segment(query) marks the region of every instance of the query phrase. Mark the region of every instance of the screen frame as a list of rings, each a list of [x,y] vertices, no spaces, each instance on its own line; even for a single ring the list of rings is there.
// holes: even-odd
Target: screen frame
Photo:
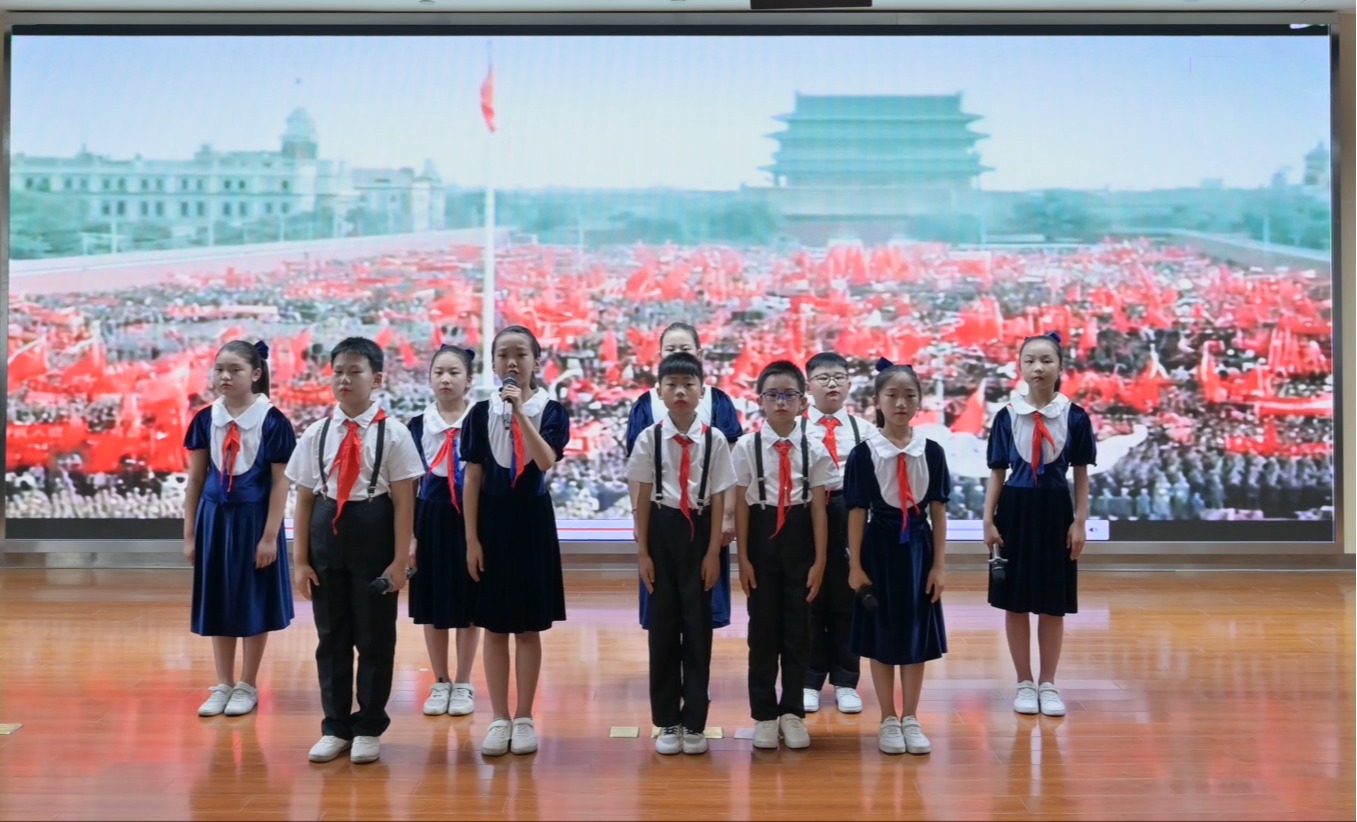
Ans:
[[[0,70],[0,137],[3,141],[3,172],[0,176],[0,247],[9,248],[10,95],[12,35],[312,36],[406,36],[535,35],[596,36],[696,35],[715,36],[850,34],[883,36],[1023,34],[1033,36],[1222,35],[1327,36],[1330,46],[1331,245],[1332,249],[1334,414],[1334,515],[1332,540],[1299,542],[1113,541],[1095,543],[1097,553],[1130,556],[1241,556],[1331,557],[1344,554],[1344,520],[1347,507],[1344,423],[1347,405],[1345,325],[1353,320],[1343,312],[1343,272],[1341,176],[1339,45],[1338,15],[1332,12],[1285,13],[1229,12],[995,12],[961,13],[831,12],[719,13],[649,12],[450,13],[446,12],[14,12],[0,15],[4,58]],[[7,500],[0,494],[0,565],[8,554],[163,554],[178,551],[179,539],[115,538],[108,539],[34,538],[8,539]],[[629,543],[562,542],[565,553],[630,554]],[[0,314],[9,317],[9,258],[0,254]],[[955,553],[986,554],[982,542],[955,542]],[[4,455],[7,413],[0,415],[0,456]],[[8,322],[0,325],[0,344],[8,345]],[[7,412],[7,391],[0,398],[0,412]]]

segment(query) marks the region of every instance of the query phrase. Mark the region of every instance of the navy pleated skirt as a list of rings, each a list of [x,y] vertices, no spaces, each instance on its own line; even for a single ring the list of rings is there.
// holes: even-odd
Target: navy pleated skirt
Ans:
[[[901,519],[898,508],[883,512],[873,509],[865,530],[860,560],[865,573],[871,579],[878,605],[876,613],[869,612],[860,599],[855,601],[849,646],[857,655],[890,665],[911,665],[941,658],[948,651],[941,601],[932,602],[925,589],[933,564],[933,532],[924,516],[912,517],[907,542],[900,541]]]
[[[195,552],[191,625],[193,633],[204,636],[247,637],[287,628],[294,615],[290,568],[285,535],[279,530],[277,560],[262,569],[255,569],[256,548],[264,532],[268,514],[268,501],[219,503],[205,497],[199,502],[195,532]]]
[[[1068,532],[1074,521],[1073,505],[1068,488],[1042,489],[1005,486],[995,512],[995,525],[1003,540],[1002,555],[1008,560],[1004,582],[999,585],[990,580],[988,601],[994,607],[1013,612],[1061,616],[1077,613],[1077,562],[1069,557]]]

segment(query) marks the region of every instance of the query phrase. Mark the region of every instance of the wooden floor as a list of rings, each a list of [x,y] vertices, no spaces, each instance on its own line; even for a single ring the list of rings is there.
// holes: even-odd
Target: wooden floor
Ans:
[[[645,634],[635,625],[634,575],[593,571],[567,573],[569,620],[545,635],[545,665],[536,718],[542,748],[535,756],[483,759],[477,751],[490,714],[479,664],[474,716],[427,718],[419,712],[431,680],[419,630],[402,617],[390,727],[377,765],[306,762],[320,725],[310,609],[302,600],[293,627],[275,637],[265,660],[260,709],[248,717],[199,719],[195,711],[214,679],[210,643],[187,631],[189,571],[0,570],[0,723],[24,723],[21,731],[0,738],[0,819],[688,819],[1354,819],[1354,582],[1352,573],[1084,573],[1080,614],[1069,619],[1060,683],[1070,711],[1063,719],[1018,716],[1011,709],[1013,679],[998,614],[985,605],[978,581],[954,579],[945,600],[951,653],[929,668],[920,715],[934,746],[931,756],[886,756],[876,751],[877,710],[864,675],[865,713],[841,716],[827,693],[825,709],[807,720],[814,741],[809,751],[757,752],[734,732],[748,727],[743,600],[737,592],[736,624],[716,634],[711,722],[725,731],[707,757],[659,757],[648,736]],[[614,725],[642,726],[642,739],[609,738]]]

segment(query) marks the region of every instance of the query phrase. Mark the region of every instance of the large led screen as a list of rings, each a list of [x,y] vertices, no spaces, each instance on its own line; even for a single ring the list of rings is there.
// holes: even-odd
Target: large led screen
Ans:
[[[5,513],[9,538],[177,537],[181,529],[187,420],[212,397],[206,378],[217,347],[234,337],[269,341],[273,400],[301,430],[330,404],[327,350],[345,335],[374,337],[388,354],[386,407],[406,419],[429,403],[428,358],[442,341],[480,347],[484,271],[493,259],[495,322],[534,328],[547,351],[540,375],[572,415],[573,440],[550,485],[564,533],[580,539],[630,536],[623,438],[630,403],[653,383],[661,329],[674,320],[697,326],[711,381],[732,397],[746,425],[757,425],[753,381],[764,362],[835,349],[851,361],[853,407],[870,416],[872,367],[879,356],[915,364],[928,394],[917,425],[949,453],[954,538],[976,538],[983,499],[987,426],[1016,389],[1016,348],[1027,335],[1059,330],[1065,342],[1064,392],[1090,411],[1100,443],[1089,512],[1097,538],[1134,541],[1331,541],[1335,498],[1330,53],[1325,29],[1051,33],[733,32],[351,36],[20,32],[13,35]]]

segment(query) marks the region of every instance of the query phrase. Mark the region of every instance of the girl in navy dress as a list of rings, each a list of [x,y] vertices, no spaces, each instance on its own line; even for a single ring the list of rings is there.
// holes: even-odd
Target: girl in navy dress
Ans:
[[[416,499],[414,529],[415,538],[414,565],[420,570],[410,581],[409,613],[414,622],[424,626],[424,635],[435,680],[423,709],[425,715],[468,715],[474,711],[474,689],[469,679],[479,640],[479,630],[472,625],[472,582],[467,570],[462,492],[464,469],[460,458],[459,437],[468,408],[466,396],[471,386],[473,351],[445,344],[433,355],[429,379],[436,400],[407,424],[425,468]],[[449,629],[456,629],[456,677],[449,679]]]
[[[718,580],[712,592],[712,628],[724,628],[731,622],[730,545],[735,533],[735,492],[733,488],[727,491],[723,518]],[[697,418],[700,423],[711,426],[725,436],[732,447],[743,433],[738,413],[728,395],[720,389],[713,386],[703,393],[698,405]],[[631,408],[626,433],[626,454],[629,459],[639,435],[652,426],[666,413],[656,387],[638,397]],[[689,353],[701,360],[702,356],[697,331],[693,326],[682,322],[673,322],[662,333],[660,343],[660,359],[675,353]],[[640,625],[649,630],[649,593],[638,577]],[[636,510],[639,483],[629,482],[632,509]]]
[[[184,555],[194,566],[191,629],[195,634],[212,637],[218,683],[199,709],[199,716],[248,714],[258,703],[258,674],[269,633],[289,626],[294,614],[290,574],[282,523],[290,486],[283,472],[296,444],[292,424],[268,401],[267,345],[236,340],[221,347],[211,376],[218,399],[195,415],[185,436],[185,447],[191,451],[185,506]],[[237,638],[243,638],[243,667],[239,681],[234,678]]]
[[[992,422],[988,447],[988,464],[991,470],[984,507],[985,543],[1003,565],[1003,578],[990,577],[988,602],[1005,611],[1008,646],[1019,682],[1013,709],[1024,714],[1065,715],[1065,706],[1054,683],[1063,641],[1064,615],[1077,612],[1077,560],[1084,546],[1088,504],[1088,466],[1096,462],[1096,441],[1088,413],[1059,392],[1063,357],[1058,333],[1028,338],[1019,350],[1020,372],[1029,389],[1025,398],[1016,393]],[[1039,679],[1033,679],[1030,650],[1032,613],[1038,613]],[[1073,496],[1065,473],[1073,466]]]
[[[944,588],[944,565],[947,529],[946,508],[951,483],[943,447],[914,433],[911,422],[921,406],[922,388],[913,368],[881,359],[875,381],[876,422],[882,435],[869,438],[851,450],[845,467],[844,494],[849,513],[848,528],[850,585],[857,593],[850,637],[852,652],[869,659],[874,687],[882,712],[878,746],[884,753],[928,754],[932,748],[916,716],[927,661],[941,658],[948,648],[940,598]],[[902,708],[896,711],[895,678],[898,667],[903,699]]]
[[[550,399],[534,375],[541,358],[541,347],[532,332],[520,325],[502,329],[492,341],[493,369],[503,385],[498,394],[473,406],[461,434],[462,459],[466,464],[463,496],[467,544],[465,561],[474,586],[472,622],[485,630],[484,663],[494,716],[482,746],[483,755],[528,754],[538,750],[532,711],[542,658],[540,633],[565,618],[564,586],[557,527],[546,474],[562,457],[570,436],[568,416],[562,404]],[[518,707],[511,721],[508,700],[510,634],[515,635]]]

